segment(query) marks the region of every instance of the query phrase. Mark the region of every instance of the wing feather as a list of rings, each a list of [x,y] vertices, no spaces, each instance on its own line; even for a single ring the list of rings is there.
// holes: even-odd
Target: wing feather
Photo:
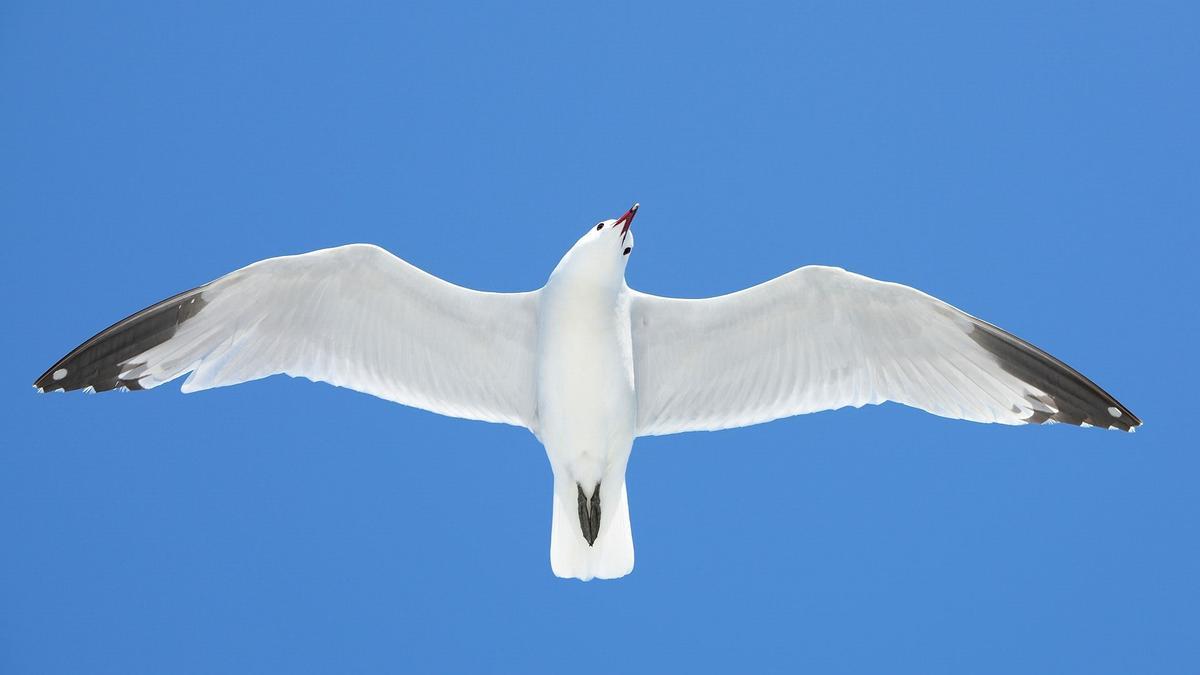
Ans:
[[[947,417],[1006,424],[1059,422],[1131,430],[1142,422],[1109,394],[1069,366],[1027,342],[910,287],[871,279],[834,267],[809,266],[755,287],[724,296],[698,300],[667,298],[632,292],[633,337],[639,436],[743,426],[797,414],[893,401]]]
[[[149,389],[191,372],[182,389],[187,392],[230,385],[281,373],[354,389],[396,402],[448,415],[532,427],[535,423],[534,371],[537,292],[505,294],[474,291],[445,282],[374,246],[357,244],[261,261],[138,312],[94,336],[51,367],[34,385],[43,390]]]

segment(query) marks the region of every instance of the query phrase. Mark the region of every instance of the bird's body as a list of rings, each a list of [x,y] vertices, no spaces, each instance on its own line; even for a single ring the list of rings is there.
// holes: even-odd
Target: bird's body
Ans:
[[[628,290],[623,281],[618,285],[567,265],[557,268],[540,295],[537,361],[538,420],[536,434],[546,449],[555,478],[551,552],[553,570],[561,576],[621,576],[632,569],[633,553],[624,482],[625,468],[633,445],[637,415]],[[598,485],[603,509],[593,543],[578,535],[577,513],[580,493],[589,501]]]
[[[487,293],[462,288],[432,276],[372,245],[352,245],[261,261],[129,316],[76,348],[34,382],[38,390],[148,389],[188,373],[183,392],[229,385],[281,373],[323,381],[447,415],[526,426],[544,444],[554,477],[550,565],[557,576],[588,579],[621,577],[632,569],[634,558],[625,475],[635,437],[742,426],[807,412],[893,401],[947,417],[1006,424],[1066,423],[1131,431],[1142,423],[1129,410],[1077,371],[1032,345],[919,291],[828,267],[804,267],[753,288],[705,300],[664,298],[631,290],[623,274],[633,245],[634,207],[621,217],[596,224],[564,256],[542,289],[525,293]]]

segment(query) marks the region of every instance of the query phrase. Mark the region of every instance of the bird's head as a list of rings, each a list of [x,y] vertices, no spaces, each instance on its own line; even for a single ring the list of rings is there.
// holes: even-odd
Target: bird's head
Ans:
[[[615,283],[623,281],[625,268],[634,247],[634,239],[631,224],[640,206],[635,203],[630,209],[617,219],[604,220],[590,227],[561,260],[555,270],[555,276],[564,273],[570,276],[596,280],[600,282],[611,281]]]

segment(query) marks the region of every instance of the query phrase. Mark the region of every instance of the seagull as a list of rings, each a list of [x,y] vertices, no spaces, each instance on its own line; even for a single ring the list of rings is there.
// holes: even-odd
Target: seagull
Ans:
[[[180,389],[186,393],[283,374],[324,382],[444,415],[526,427],[544,445],[554,478],[549,562],[555,575],[569,579],[619,578],[633,571],[634,555],[625,473],[636,437],[747,426],[794,415],[891,401],[949,418],[1010,425],[1059,423],[1133,431],[1142,421],[1100,387],[1061,361],[1018,337],[913,288],[861,276],[836,267],[805,266],[754,287],[705,300],[659,297],[628,288],[624,273],[635,244],[631,225],[640,207],[636,204],[621,216],[594,224],[564,255],[540,290],[516,293],[480,292],[439,279],[374,245],[354,244],[262,260],[137,312],[87,340],[48,369],[33,385],[40,391],[146,390],[188,374]]]

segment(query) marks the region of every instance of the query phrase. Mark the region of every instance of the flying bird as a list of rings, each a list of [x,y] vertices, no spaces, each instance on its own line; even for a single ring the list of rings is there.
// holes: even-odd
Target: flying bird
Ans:
[[[373,245],[356,244],[263,260],[146,308],[102,331],[50,367],[33,385],[39,390],[148,390],[186,374],[184,393],[250,381],[281,373],[345,387],[444,415],[527,427],[544,446],[554,477],[550,555],[554,575],[581,579],[622,577],[633,569],[634,555],[625,473],[635,437],[740,427],[804,413],[892,401],[950,418],[1010,425],[1060,423],[1133,431],[1142,422],[1122,404],[1077,371],[1026,341],[918,290],[825,266],[806,266],[749,289],[703,300],[660,297],[630,289],[624,271],[634,247],[636,204],[620,217],[595,223],[563,256],[541,289],[522,293],[480,292],[441,280]]]

